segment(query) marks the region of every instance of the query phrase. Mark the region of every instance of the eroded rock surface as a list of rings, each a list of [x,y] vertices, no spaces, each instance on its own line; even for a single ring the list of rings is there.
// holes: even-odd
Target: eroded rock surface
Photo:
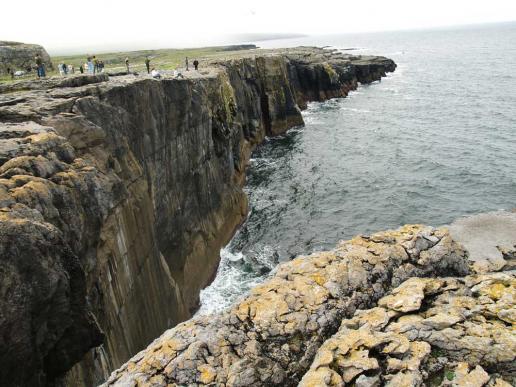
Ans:
[[[353,318],[343,320],[339,331],[321,346],[309,370],[301,381],[300,386],[384,385],[389,386],[420,386],[424,385],[461,386],[509,385],[516,383],[516,336],[514,330],[516,319],[516,271],[469,276],[464,278],[411,278],[380,300],[376,308],[357,311]]]
[[[360,82],[371,82],[396,69],[393,61],[379,57],[356,57],[314,48],[242,53],[222,60],[211,57],[203,73],[179,81],[165,74],[161,81],[145,76],[80,75],[34,82],[14,82],[0,88],[0,314],[0,385],[51,385],[82,358],[69,374],[65,383],[92,386],[104,380],[106,375],[168,328],[190,317],[197,306],[199,291],[210,281],[218,266],[220,250],[246,216],[247,200],[242,188],[251,150],[267,136],[278,134],[303,123],[300,111],[308,101],[344,96]],[[418,273],[419,266],[406,270]],[[366,301],[355,300],[357,307]],[[406,274],[396,270],[400,279]]]
[[[272,279],[253,289],[250,295],[227,312],[193,319],[166,332],[152,344],[111,375],[106,385],[135,386],[215,385],[230,386],[295,386],[313,362],[314,356],[318,353],[311,371],[305,377],[310,385],[321,385],[310,381],[318,377],[323,381],[339,383],[337,376],[350,382],[363,371],[379,369],[378,361],[368,356],[367,350],[359,350],[343,362],[345,377],[323,367],[332,362],[339,335],[318,348],[337,331],[343,319],[351,318],[357,310],[373,307],[378,300],[389,307],[377,316],[376,328],[380,330],[388,324],[391,318],[420,308],[427,292],[434,294],[444,286],[444,280],[423,280],[411,279],[391,295],[383,298],[392,288],[415,276],[464,275],[468,269],[466,252],[450,238],[447,230],[414,225],[394,231],[378,233],[368,237],[360,236],[339,245],[335,250],[298,258],[280,265]],[[407,354],[407,361],[415,370],[421,360],[430,353],[430,344],[411,344],[410,340],[397,332],[369,334],[368,345],[374,347],[389,343],[392,353]],[[344,349],[348,345],[358,347],[363,338],[360,331],[351,337],[346,329]],[[404,367],[401,361],[392,367]]]
[[[498,211],[460,218],[453,222],[449,227],[450,232],[454,239],[460,242],[469,252],[470,259],[474,264],[475,271],[480,272],[498,271],[502,269],[506,270],[516,268],[516,211],[509,212],[505,211]]]

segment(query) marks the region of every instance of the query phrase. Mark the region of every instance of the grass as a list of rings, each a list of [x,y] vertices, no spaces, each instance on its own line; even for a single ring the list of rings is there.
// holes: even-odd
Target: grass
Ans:
[[[188,57],[190,66],[193,68],[193,60],[238,49],[238,46],[219,46],[217,47],[189,48],[190,49],[164,49],[117,52],[100,54],[88,53],[78,55],[60,56],[55,56],[51,58],[55,70],[47,71],[47,76],[58,75],[57,65],[61,63],[72,64],[75,68],[77,74],[79,66],[85,63],[88,56],[96,55],[97,59],[103,61],[105,65],[105,71],[123,71],[126,69],[125,64],[125,59],[129,57],[130,67],[131,71],[145,71],[145,59],[148,55],[151,61],[150,66],[162,70],[171,70],[180,67],[185,67],[185,58]],[[37,79],[35,71],[22,77],[16,77],[13,81],[31,79]],[[13,82],[10,76],[0,76],[0,82]]]
[[[452,381],[455,377],[455,373],[453,371],[449,370],[445,370],[444,376],[445,376],[448,381]]]

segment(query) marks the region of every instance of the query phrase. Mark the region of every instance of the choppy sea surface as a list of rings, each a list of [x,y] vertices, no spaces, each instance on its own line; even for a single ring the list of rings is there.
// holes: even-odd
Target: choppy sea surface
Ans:
[[[306,126],[294,129],[280,137],[268,139],[254,152],[248,172],[246,190],[251,198],[249,218],[227,247],[221,251],[222,260],[214,282],[202,292],[200,314],[207,314],[225,308],[267,277],[278,263],[299,255],[332,248],[339,241],[353,236],[396,227],[408,223],[423,223],[436,226],[446,224],[463,215],[516,207],[516,23],[434,30],[393,32],[319,37],[257,43],[264,48],[306,45],[330,46],[340,49],[355,48],[346,53],[380,55],[392,58],[398,65],[396,72],[379,82],[361,87],[346,98],[311,104],[303,114]]]

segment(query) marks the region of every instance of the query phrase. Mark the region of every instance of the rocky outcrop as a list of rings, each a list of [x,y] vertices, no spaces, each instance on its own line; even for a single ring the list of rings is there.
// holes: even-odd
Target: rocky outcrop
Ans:
[[[52,68],[52,63],[48,54],[44,48],[40,45],[6,41],[0,41],[0,75],[4,75],[8,73],[7,70],[9,69],[13,71],[21,70],[25,71],[32,69],[36,66],[35,60],[35,56],[39,54],[48,70]]]
[[[166,332],[152,344],[111,375],[105,386],[290,386],[316,387],[329,386],[506,386],[516,383],[516,338],[513,327],[516,321],[516,273],[512,271],[464,276],[471,264],[466,250],[451,237],[447,229],[412,225],[398,230],[357,237],[339,245],[335,250],[297,258],[280,266],[270,280],[252,290],[250,295],[228,311],[217,315],[196,318]]]
[[[445,230],[419,226],[407,226],[399,230],[375,234],[369,237],[359,237],[339,245],[335,250],[297,258],[280,266],[272,279],[252,290],[251,295],[227,312],[218,315],[194,319],[168,331],[111,376],[107,385],[202,385],[209,384],[233,386],[295,386],[311,364],[316,352],[323,342],[336,332],[343,318],[352,317],[356,310],[370,308],[394,286],[413,276],[430,276],[448,273],[463,274],[468,270],[465,252],[451,239]]]
[[[144,76],[78,76],[67,79],[50,79],[35,86],[15,82],[0,97],[0,358],[0,385],[42,385],[55,383],[71,368],[65,384],[94,385],[168,328],[190,317],[197,306],[199,291],[212,279],[219,261],[219,251],[246,216],[247,201],[242,189],[245,168],[253,148],[267,135],[275,135],[303,122],[299,109],[309,100],[343,96],[359,82],[368,82],[394,70],[395,64],[388,59],[344,56],[336,52],[307,48],[295,50],[240,53],[223,61],[215,60],[201,75],[179,80],[166,76],[160,81]],[[410,273],[426,269],[406,268]],[[24,364],[24,372],[19,372],[19,364]]]
[[[516,272],[468,276],[464,278],[447,278],[431,279],[411,278],[378,302],[378,307],[356,312],[353,318],[343,320],[339,331],[321,346],[309,370],[302,379],[300,386],[340,386],[353,384],[358,385],[412,386],[431,385],[481,386],[511,381],[516,382],[516,338],[513,327],[516,322],[515,298],[516,294]]]

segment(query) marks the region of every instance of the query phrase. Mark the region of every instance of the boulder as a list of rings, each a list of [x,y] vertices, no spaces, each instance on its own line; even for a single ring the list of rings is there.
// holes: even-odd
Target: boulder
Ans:
[[[6,41],[0,41],[0,75],[4,75],[8,73],[7,70],[16,71],[32,71],[36,65],[34,57],[39,54],[48,70],[53,68],[51,60],[45,49],[40,45]]]

